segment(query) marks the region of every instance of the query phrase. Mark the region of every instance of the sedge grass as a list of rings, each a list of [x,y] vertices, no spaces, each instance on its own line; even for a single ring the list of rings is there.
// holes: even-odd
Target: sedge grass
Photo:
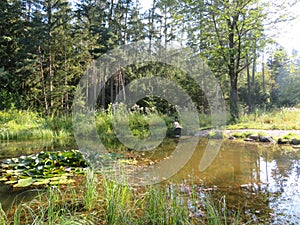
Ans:
[[[62,224],[131,224],[135,225],[142,224],[164,224],[168,225],[187,224],[228,224],[234,221],[234,224],[238,224],[239,219],[239,215],[234,215],[235,218],[231,218],[225,203],[225,198],[215,201],[210,198],[201,196],[194,190],[191,191],[192,195],[188,196],[180,192],[180,188],[175,185],[165,185],[141,187],[132,187],[128,185],[119,183],[97,174],[90,170],[77,184],[72,186],[52,187],[48,187],[46,191],[42,192],[32,200],[28,202],[21,203],[10,212],[6,212],[0,211],[0,218],[1,224]],[[199,218],[194,217],[194,209],[198,211],[199,203],[206,212]],[[191,209],[190,202],[195,204]]]
[[[0,202],[0,224],[5,224],[6,220],[7,222],[7,217],[2,207],[1,203]]]
[[[17,140],[40,139],[44,139],[63,138],[70,137],[73,133],[72,129],[73,129],[71,116],[52,116],[44,117],[34,112],[29,111],[13,110],[9,110],[7,111],[0,111],[0,140]]]

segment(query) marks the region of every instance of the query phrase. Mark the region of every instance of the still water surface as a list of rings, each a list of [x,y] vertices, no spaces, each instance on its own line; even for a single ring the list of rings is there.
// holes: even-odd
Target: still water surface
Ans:
[[[229,209],[240,211],[244,218],[252,223],[293,224],[300,224],[300,157],[300,152],[286,146],[281,147],[270,145],[262,145],[228,141],[223,142],[221,150],[211,165],[203,172],[199,172],[199,164],[207,143],[207,139],[201,139],[193,155],[190,160],[170,181],[184,184],[188,187],[191,181],[195,184],[196,190],[206,192],[217,198],[222,196],[226,196],[226,203]],[[57,150],[77,148],[76,144],[74,140],[70,140],[66,142],[58,141],[40,142],[42,141],[26,142],[12,142],[0,143],[0,159],[35,153],[44,150]],[[16,197],[19,199],[29,199],[36,194],[36,191],[28,191],[24,193],[21,191],[14,191],[6,185],[0,184],[0,202],[4,208],[8,209]],[[176,144],[176,140],[169,140],[167,143],[154,151],[143,154],[142,158],[150,159],[155,162],[161,160],[171,154]]]

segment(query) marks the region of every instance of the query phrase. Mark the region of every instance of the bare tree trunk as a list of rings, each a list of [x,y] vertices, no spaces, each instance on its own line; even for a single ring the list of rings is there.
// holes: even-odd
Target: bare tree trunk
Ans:
[[[40,68],[41,76],[42,90],[44,99],[45,113],[47,116],[49,113],[48,108],[48,104],[46,92],[45,82],[44,73],[43,64],[43,60],[42,58],[40,46],[38,48],[38,52],[40,60]]]
[[[262,80],[263,84],[262,82],[263,88],[263,93],[266,94],[265,79],[265,65],[264,58],[264,54],[263,52],[262,61]]]
[[[110,102],[113,103],[114,99],[114,94],[113,90],[114,82],[114,78],[113,75],[110,79]]]
[[[247,71],[246,69],[247,73],[247,86],[248,102],[248,113],[250,114],[252,111],[252,103],[251,98],[252,100],[251,84],[250,73],[250,69],[249,58],[247,54]]]
[[[50,114],[52,110],[54,105],[53,96],[53,85],[54,75],[53,66],[52,55],[50,52],[49,61],[49,86],[50,102]]]
[[[105,98],[106,96],[105,97],[106,92],[105,90],[106,86],[105,82],[106,72],[106,68],[104,65],[103,72],[103,78],[101,75],[101,84],[100,84],[102,88],[101,91],[102,98],[101,100],[101,104],[103,107],[104,109],[106,106]]]
[[[255,103],[256,105],[255,96],[255,81],[256,65],[256,44],[255,42],[254,51],[253,61],[252,74],[252,80],[251,84],[252,88],[251,94],[252,92],[252,111],[256,110],[255,109]]]

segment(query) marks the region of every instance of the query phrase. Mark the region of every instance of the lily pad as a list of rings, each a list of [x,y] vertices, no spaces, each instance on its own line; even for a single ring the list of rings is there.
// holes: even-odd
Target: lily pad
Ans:
[[[5,184],[14,184],[18,182],[17,180],[8,180],[10,181],[6,181]]]
[[[46,185],[50,183],[50,179],[42,179],[44,180],[39,180],[33,183],[32,185],[36,186],[45,185]]]
[[[77,174],[82,173],[84,168],[88,166],[88,165],[82,153],[76,150],[69,151],[49,152],[43,152],[26,156],[22,156],[18,158],[7,159],[0,161],[0,181],[13,185],[13,187],[26,187],[32,185],[43,185],[51,183],[51,185],[55,185],[71,183],[75,181],[69,179],[68,176],[72,176],[73,174]]]
[[[2,177],[1,176],[0,181],[6,181],[9,180],[5,177]]]
[[[51,181],[50,184],[51,185],[57,185],[70,184],[75,182],[75,180],[69,179],[62,179],[60,180]]]
[[[13,185],[13,187],[27,187],[31,185],[35,180],[31,177],[30,178],[22,179],[19,180],[17,184]]]

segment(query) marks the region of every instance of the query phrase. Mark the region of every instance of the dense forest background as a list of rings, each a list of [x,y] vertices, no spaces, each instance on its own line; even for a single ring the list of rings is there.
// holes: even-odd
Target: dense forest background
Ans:
[[[192,48],[197,56],[202,58],[209,66],[219,81],[233,121],[237,121],[241,113],[252,112],[257,109],[271,109],[275,107],[294,106],[300,103],[300,57],[295,50],[290,56],[284,48],[275,42],[269,34],[276,24],[293,19],[287,8],[294,7],[290,0],[288,4],[267,3],[257,0],[217,0],[213,1],[187,0],[154,0],[150,9],[144,10],[138,0],[79,0],[75,2],[66,0],[0,0],[0,110],[15,108],[37,111],[47,115],[54,114],[69,113],[72,109],[72,102],[75,89],[80,79],[92,61],[114,48],[140,40],[148,41],[150,50],[153,44],[158,42],[165,45],[174,40]],[[199,111],[205,113],[209,111],[204,92],[191,79],[178,69],[165,66],[157,63],[146,65],[134,65],[120,70],[105,84],[98,99],[98,108],[107,108],[119,91],[133,80],[142,76],[161,76],[176,80],[184,88],[188,90],[191,97],[197,104]],[[140,106],[157,107],[161,112],[172,106],[162,99],[151,97],[139,102]]]

